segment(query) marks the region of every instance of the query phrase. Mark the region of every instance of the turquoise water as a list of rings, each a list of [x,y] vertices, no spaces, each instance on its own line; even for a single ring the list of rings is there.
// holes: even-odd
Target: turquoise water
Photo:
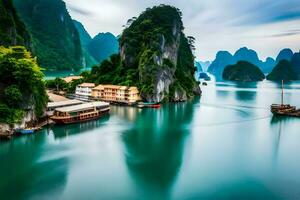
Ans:
[[[72,75],[79,75],[83,72],[85,71],[89,71],[92,69],[90,68],[86,68],[82,69],[78,71],[67,71],[69,70],[61,71],[52,71],[54,72],[48,71],[43,71],[45,78],[45,80],[49,80],[57,78],[62,78]]]
[[[245,84],[237,84],[229,82],[212,83],[203,88],[203,96],[185,103],[175,104],[165,104],[160,110],[148,109],[141,110],[129,107],[113,107],[110,115],[96,121],[66,126],[53,126],[32,136],[15,138],[11,141],[0,143],[0,199],[7,199],[152,199],[300,199],[300,119],[292,118],[274,118],[269,110],[269,105],[280,101],[280,85],[268,82]],[[300,106],[300,82],[285,85],[285,102]]]

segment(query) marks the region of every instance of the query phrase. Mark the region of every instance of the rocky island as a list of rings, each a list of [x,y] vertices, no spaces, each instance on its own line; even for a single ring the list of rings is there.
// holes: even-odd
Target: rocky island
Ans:
[[[297,80],[297,76],[293,69],[293,67],[290,61],[286,60],[281,60],[275,67],[270,74],[265,77],[269,80],[276,81],[286,80],[285,81]]]
[[[265,77],[265,76],[260,69],[256,66],[246,61],[239,61],[237,64],[233,65],[229,65],[226,67],[225,68],[223,72],[223,79],[226,80],[234,81],[249,82],[262,81]]]
[[[194,56],[192,52],[192,39],[185,36],[183,32],[182,14],[177,8],[164,5],[160,5],[146,10],[137,18],[130,19],[127,27],[123,32],[119,40],[120,46],[120,53],[112,56],[109,60],[103,61],[100,66],[94,67],[88,79],[93,82],[98,83],[122,85],[135,85],[139,88],[142,98],[148,102],[177,101],[184,101],[193,96],[202,93],[194,77],[195,70],[194,63]]]

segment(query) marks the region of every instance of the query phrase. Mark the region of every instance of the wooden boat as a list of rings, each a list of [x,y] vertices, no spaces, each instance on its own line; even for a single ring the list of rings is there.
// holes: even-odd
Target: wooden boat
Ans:
[[[283,86],[283,82],[282,80],[282,85],[281,100],[281,104],[272,104],[271,107],[271,111],[274,115],[287,116],[296,117],[300,117],[300,109],[298,109],[294,106],[292,106],[288,104],[284,104],[284,93]]]
[[[109,103],[101,102],[90,102],[92,103],[87,103],[78,105],[59,108],[55,109],[54,114],[50,119],[54,121],[55,123],[60,124],[69,124],[88,121],[100,118],[101,117],[105,114],[109,113],[110,109],[110,105]]]
[[[158,103],[139,103],[137,106],[140,108],[156,108],[157,109],[161,107],[162,106]]]

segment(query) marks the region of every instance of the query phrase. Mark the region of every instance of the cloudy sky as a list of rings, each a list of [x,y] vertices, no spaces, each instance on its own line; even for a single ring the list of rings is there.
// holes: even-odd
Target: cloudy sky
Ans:
[[[122,27],[130,17],[137,16],[148,7],[161,4],[168,4],[178,7],[183,13],[183,19],[186,35],[190,35],[196,37],[196,45],[197,49],[195,53],[197,58],[203,60],[213,60],[217,51],[222,50],[227,50],[232,53],[240,47],[246,46],[257,51],[262,60],[269,56],[276,57],[280,49],[288,47],[295,51],[299,51],[300,47],[300,0],[159,0],[161,1],[153,0],[65,0],[69,11],[73,18],[83,23],[89,33],[93,36],[100,32],[111,32],[116,35],[122,32]]]

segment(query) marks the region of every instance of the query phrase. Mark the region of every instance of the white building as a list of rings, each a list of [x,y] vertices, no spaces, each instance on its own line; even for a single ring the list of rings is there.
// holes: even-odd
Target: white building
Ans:
[[[77,99],[82,100],[88,100],[92,95],[92,90],[95,86],[95,84],[93,83],[83,83],[79,85],[76,88],[75,94],[77,98]]]

